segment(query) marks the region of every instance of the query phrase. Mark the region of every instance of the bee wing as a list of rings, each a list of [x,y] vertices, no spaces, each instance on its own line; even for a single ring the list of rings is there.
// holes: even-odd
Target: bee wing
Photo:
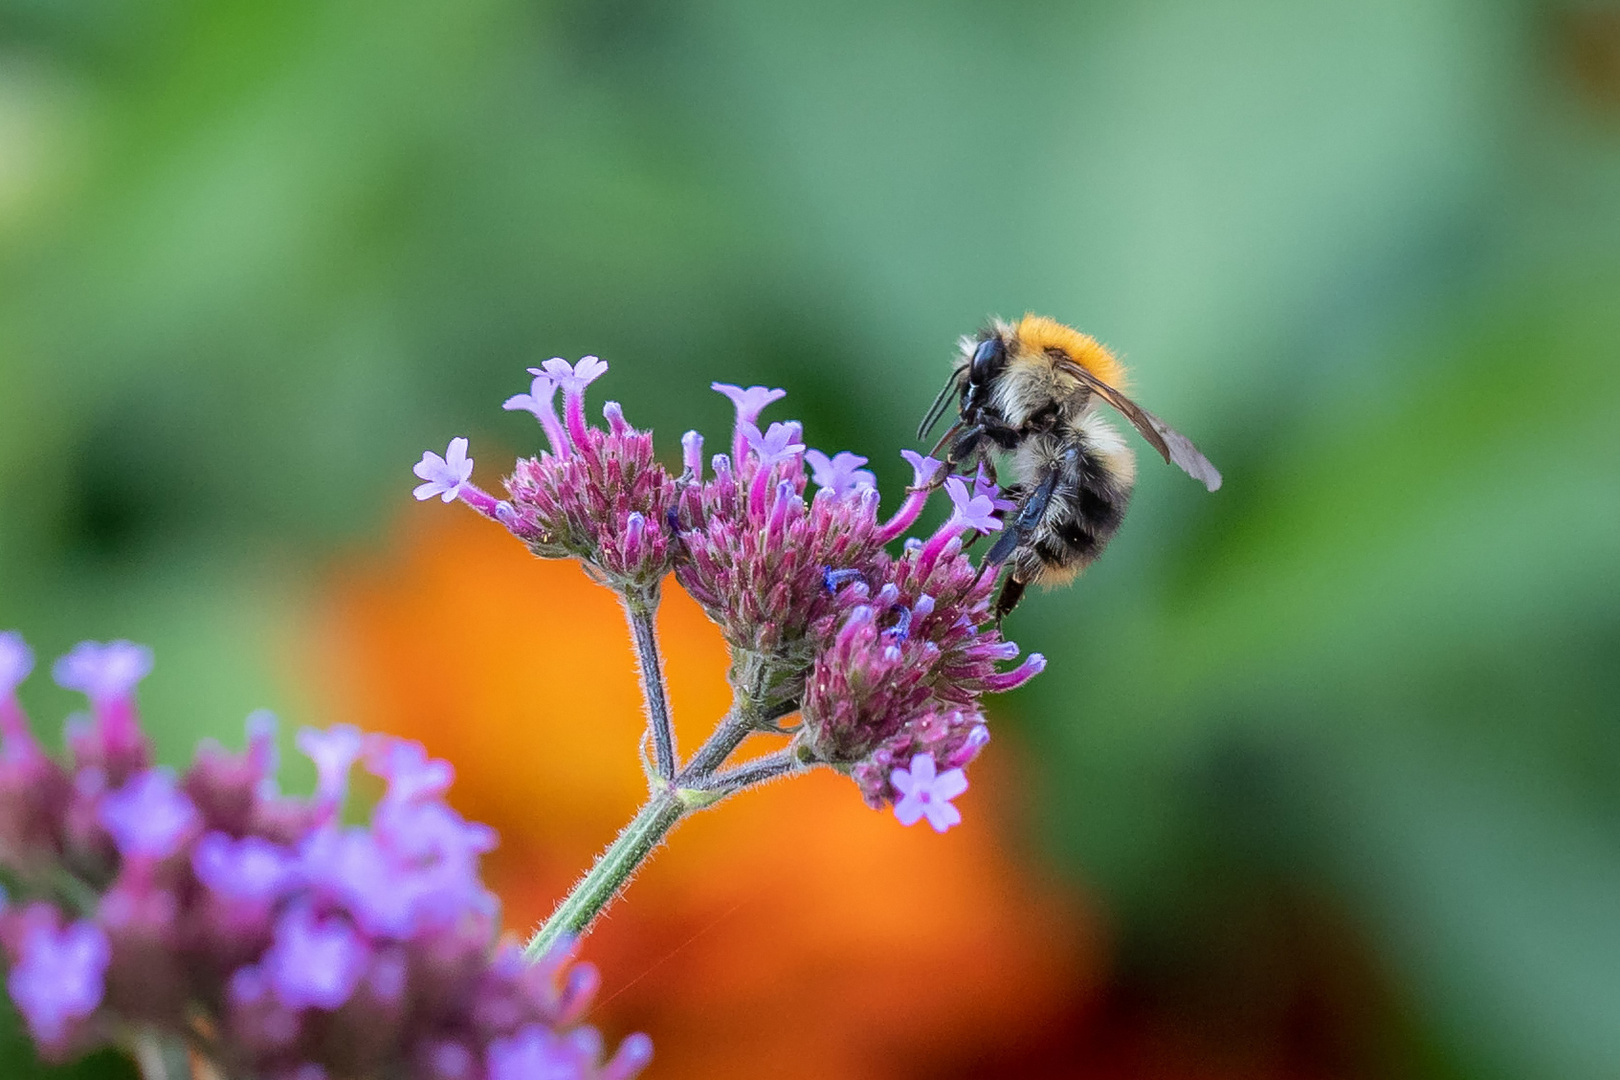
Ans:
[[[959,388],[964,369],[958,367],[952,374],[932,403],[919,427],[917,437],[920,440],[924,439],[946,410],[951,393]]]
[[[1071,373],[1126,418],[1164,458],[1204,484],[1210,492],[1216,491],[1222,484],[1221,474],[1186,437],[1078,364],[1068,363],[1063,368]]]

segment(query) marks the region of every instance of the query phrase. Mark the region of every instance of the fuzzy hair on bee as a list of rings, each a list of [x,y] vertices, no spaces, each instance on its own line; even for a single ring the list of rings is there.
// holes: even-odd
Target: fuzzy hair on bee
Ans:
[[[963,336],[950,378],[927,412],[917,434],[923,439],[955,400],[958,418],[933,450],[947,446],[947,473],[973,469],[982,463],[994,477],[996,450],[1010,455],[1017,478],[1003,493],[1016,504],[985,559],[989,564],[1008,567],[994,606],[998,620],[1015,607],[1028,584],[1064,585],[1097,558],[1120,527],[1137,475],[1134,453],[1098,406],[1105,404],[1126,418],[1161,455],[1215,492],[1222,476],[1191,442],[1125,395],[1126,371],[1116,356],[1095,339],[1050,318],[1028,314],[1015,323],[995,319],[974,335]]]

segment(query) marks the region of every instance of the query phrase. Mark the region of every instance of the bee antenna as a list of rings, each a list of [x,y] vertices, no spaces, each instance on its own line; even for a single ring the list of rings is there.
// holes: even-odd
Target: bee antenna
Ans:
[[[945,412],[951,392],[957,387],[962,371],[959,369],[953,372],[931,405],[918,429],[917,436],[919,440],[923,440]]]

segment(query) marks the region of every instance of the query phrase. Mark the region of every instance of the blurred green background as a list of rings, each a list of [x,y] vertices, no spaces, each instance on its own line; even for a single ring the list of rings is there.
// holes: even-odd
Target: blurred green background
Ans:
[[[1592,1078],[1620,1076],[1620,8],[1589,3],[1438,0],[1012,3],[419,0],[0,0],[0,626],[20,626],[47,657],[86,636],[152,642],[160,673],[143,692],[167,759],[267,702],[304,721],[284,684],[277,639],[340,555],[383,545],[407,503],[416,457],[465,432],[488,480],[501,456],[534,443],[532,421],[498,408],[539,358],[597,352],[615,366],[605,390],[672,455],[685,427],[723,432],[730,411],[709,380],[784,386],[814,445],[867,451],[890,492],[909,474],[896,456],[943,376],[955,337],[992,314],[1047,313],[1100,336],[1132,364],[1138,398],[1195,439],[1227,475],[1218,495],[1147,459],[1130,519],[1107,557],[1073,589],[1027,599],[1008,631],[1052,660],[1048,673],[1002,707],[1002,726],[1035,750],[1043,812],[1030,844],[1102,894],[1119,926],[1122,978],[1165,1008],[1236,1025],[1343,936],[1379,987],[1373,1024],[1398,1049],[1368,1068],[1391,1076]],[[43,719],[71,704],[35,679],[27,698]],[[30,1069],[14,1037],[0,1045],[8,1077]]]

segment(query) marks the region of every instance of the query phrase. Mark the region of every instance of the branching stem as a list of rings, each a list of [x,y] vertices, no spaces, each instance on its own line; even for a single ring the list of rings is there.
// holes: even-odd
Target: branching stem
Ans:
[[[809,764],[801,758],[797,748],[791,746],[781,750],[760,756],[732,769],[712,774],[701,786],[705,789],[728,794],[805,769]]]
[[[528,942],[524,954],[530,961],[540,960],[562,939],[582,937],[605,908],[622,892],[639,868],[682,817],[746,787],[788,773],[799,765],[783,750],[714,777],[715,772],[750,733],[761,729],[768,715],[766,700],[778,672],[768,656],[744,652],[733,665],[733,706],[686,767],[675,773],[672,738],[669,743],[671,779],[665,779],[656,716],[668,717],[667,709],[654,705],[651,692],[647,694],[660,775],[647,802]],[[656,643],[644,650],[638,640],[638,659],[643,659],[643,686],[659,688],[659,702],[663,701],[661,672],[657,665]],[[653,607],[644,608],[644,617],[628,597],[625,605],[633,633],[644,624],[651,642]],[[657,678],[648,678],[648,672],[660,672]]]

